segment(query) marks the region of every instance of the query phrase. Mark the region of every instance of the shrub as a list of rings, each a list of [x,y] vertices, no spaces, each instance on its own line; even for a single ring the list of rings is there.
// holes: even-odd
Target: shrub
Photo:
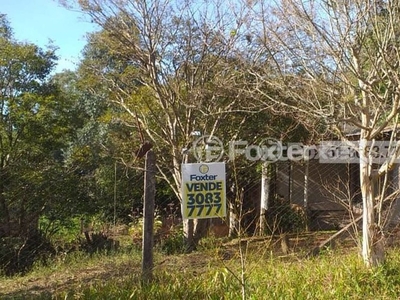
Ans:
[[[185,246],[184,235],[182,226],[173,226],[172,228],[171,226],[169,233],[162,238],[160,246],[161,246],[161,250],[163,253],[168,255],[184,253],[185,251]]]

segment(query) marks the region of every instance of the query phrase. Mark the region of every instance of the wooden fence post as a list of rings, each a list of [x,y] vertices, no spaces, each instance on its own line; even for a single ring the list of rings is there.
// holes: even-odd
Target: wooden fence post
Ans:
[[[142,279],[147,282],[152,280],[153,262],[153,255],[154,233],[154,210],[155,202],[156,182],[155,178],[156,170],[156,158],[154,153],[151,149],[146,155],[145,169],[144,186],[144,198],[143,221],[143,228],[142,251]]]

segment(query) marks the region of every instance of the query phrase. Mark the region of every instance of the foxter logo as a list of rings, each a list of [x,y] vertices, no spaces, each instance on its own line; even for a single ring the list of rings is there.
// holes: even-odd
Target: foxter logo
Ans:
[[[199,168],[200,173],[204,174],[208,173],[209,169],[208,165],[204,164],[201,164]]]
[[[216,179],[217,175],[199,175],[194,174],[190,175],[190,180],[193,181],[193,180],[197,181],[214,180]]]

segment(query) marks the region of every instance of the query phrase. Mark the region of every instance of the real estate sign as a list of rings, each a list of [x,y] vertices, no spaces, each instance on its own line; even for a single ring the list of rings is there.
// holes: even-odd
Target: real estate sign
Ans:
[[[190,164],[182,164],[182,212],[183,218],[188,219],[224,217],[226,216],[226,182],[225,163],[192,163]]]

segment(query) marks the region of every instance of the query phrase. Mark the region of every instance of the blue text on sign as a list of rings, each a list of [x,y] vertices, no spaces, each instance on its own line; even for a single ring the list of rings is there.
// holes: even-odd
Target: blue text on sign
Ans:
[[[217,176],[218,175],[210,175],[204,174],[206,175],[198,175],[194,174],[190,175],[190,181],[197,180],[195,181],[211,180],[215,180]]]

